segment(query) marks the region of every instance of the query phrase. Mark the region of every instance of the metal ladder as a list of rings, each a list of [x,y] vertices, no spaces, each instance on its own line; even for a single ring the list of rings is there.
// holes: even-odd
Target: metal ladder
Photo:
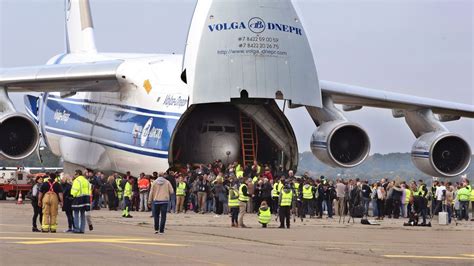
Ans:
[[[257,160],[258,137],[257,132],[257,128],[254,121],[241,111],[240,113],[240,131],[242,150],[242,157],[244,168],[248,163],[252,164],[254,160]]]

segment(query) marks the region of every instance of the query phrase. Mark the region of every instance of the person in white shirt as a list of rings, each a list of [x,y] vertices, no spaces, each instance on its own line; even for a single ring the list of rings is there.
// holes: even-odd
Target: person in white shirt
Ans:
[[[434,209],[433,214],[434,215],[441,211],[442,204],[445,198],[446,192],[446,188],[444,182],[440,182],[440,185],[436,188],[435,195],[434,195],[437,201],[437,204]],[[444,209],[443,211],[445,211]]]

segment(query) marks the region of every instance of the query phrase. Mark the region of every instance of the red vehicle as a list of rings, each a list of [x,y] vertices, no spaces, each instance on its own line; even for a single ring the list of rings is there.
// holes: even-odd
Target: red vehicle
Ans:
[[[28,193],[32,188],[32,182],[34,177],[31,176],[28,171],[22,168],[0,168],[0,200],[6,200],[7,197],[13,197],[17,198],[21,192],[23,200]]]

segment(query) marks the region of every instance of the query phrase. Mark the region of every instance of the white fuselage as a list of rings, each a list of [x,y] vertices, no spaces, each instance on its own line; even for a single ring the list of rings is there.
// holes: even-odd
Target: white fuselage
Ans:
[[[184,83],[180,80],[182,55],[102,54],[80,55],[69,54],[53,57],[48,64],[61,64],[110,60],[124,60],[121,73],[125,73],[120,85],[121,89],[117,92],[79,92],[72,96],[63,98],[57,93],[45,94],[40,109],[40,124],[46,143],[54,154],[62,157],[65,162],[103,171],[125,172],[130,170],[134,175],[142,172],[165,171],[169,168],[168,157],[170,143],[176,124],[188,106],[188,94]]]

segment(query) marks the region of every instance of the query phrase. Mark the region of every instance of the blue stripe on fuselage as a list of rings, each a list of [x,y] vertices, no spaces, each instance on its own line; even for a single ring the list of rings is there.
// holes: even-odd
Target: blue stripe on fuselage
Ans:
[[[124,109],[141,112],[152,114],[164,115],[173,116],[181,116],[181,113],[175,113],[159,111],[146,109],[142,108],[119,104],[109,103],[104,103],[91,100],[87,99],[67,98],[65,99],[68,101],[72,101],[80,103],[85,103],[102,105],[107,106],[112,106]],[[60,99],[60,97],[53,95],[48,95],[49,98],[53,98]]]
[[[101,103],[88,100],[74,99],[62,99],[49,95],[44,112],[45,126],[47,131],[53,133],[92,142],[127,151],[154,157],[167,158],[171,136],[179,118],[180,114],[172,113],[175,116],[169,116],[169,113],[122,105]],[[146,124],[150,124],[150,134],[141,134]]]
[[[136,148],[138,149],[132,149],[122,145],[118,145],[110,143],[106,143],[99,140],[95,140],[88,137],[86,137],[78,136],[77,134],[73,134],[52,128],[46,128],[46,131],[50,133],[56,134],[69,137],[86,141],[99,144],[118,149],[134,153],[153,157],[164,158],[168,158],[168,155],[164,154],[159,154],[151,152],[148,152],[142,149]]]

